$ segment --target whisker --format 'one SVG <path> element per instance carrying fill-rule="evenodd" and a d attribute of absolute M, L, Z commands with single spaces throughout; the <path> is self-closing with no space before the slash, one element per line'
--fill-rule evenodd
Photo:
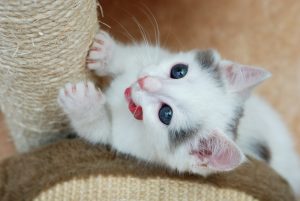
<path fill-rule="evenodd" d="M 169 19 L 169 23 L 167 23 L 168 25 L 166 28 L 167 31 L 166 32 L 167 35 L 166 36 L 164 39 L 164 41 L 162 41 L 162 46 L 164 46 L 162 47 L 167 46 L 169 40 L 171 35 L 174 36 L 175 40 L 177 44 L 177 46 L 180 47 L 175 49 L 178 50 L 178 49 L 181 50 L 183 49 L 183 45 L 182 41 L 180 41 L 177 35 L 173 32 L 172 33 L 172 28 L 171 24 L 173 24 L 172 22 L 174 21 L 174 17 L 172 17 Z"/>
<path fill-rule="evenodd" d="M 147 51 L 145 55 L 145 56 L 147 55 L 149 60 L 150 60 L 154 59 L 150 57 L 152 56 L 149 54 L 150 49 L 149 51 L 150 47 L 149 49 L 150 46 L 149 41 L 147 37 L 146 33 L 144 29 L 140 23 L 137 19 L 136 17 L 133 17 L 134 22 L 135 22 L 139 29 L 142 37 L 146 46 L 148 47 L 144 49 Z"/>
<path fill-rule="evenodd" d="M 158 23 L 154 15 L 149 8 L 145 4 L 141 3 L 139 4 L 143 7 L 140 7 L 140 8 L 144 14 L 145 14 L 152 26 L 154 30 L 155 44 L 155 58 L 151 58 L 157 60 L 158 60 L 159 56 L 160 44 L 160 33 Z"/>
<path fill-rule="evenodd" d="M 111 28 L 111 26 L 104 22 L 100 20 L 99 19 L 99 23 L 109 28 L 110 30 Z"/>
<path fill-rule="evenodd" d="M 123 8 L 119 8 L 123 11 L 134 20 L 132 21 L 137 25 L 137 29 L 138 28 L 143 40 L 146 47 L 141 49 L 142 50 L 140 53 L 139 51 L 138 54 L 140 54 L 141 60 L 145 61 L 149 60 L 150 58 L 150 61 L 153 60 L 153 55 L 151 55 L 149 51 L 150 51 L 150 46 L 148 38 L 148 36 L 145 30 L 141 24 L 136 17 L 129 12 L 125 9 Z M 137 39 L 131 35 L 127 29 L 120 23 L 117 21 L 113 19 L 116 22 L 120 25 L 122 29 L 126 32 L 128 38 L 129 37 L 137 46 Z M 141 52 L 146 50 L 146 53 Z M 146 63 L 148 62 L 144 62 Z"/>
<path fill-rule="evenodd" d="M 172 32 L 171 31 L 169 35 L 171 35 L 171 33 L 174 37 L 178 45 L 180 50 L 184 49 L 183 43 L 182 42 L 178 37 L 177 35 Z"/>
<path fill-rule="evenodd" d="M 123 35 L 124 35 L 133 42 L 131 43 L 134 43 L 136 44 L 137 43 L 137 39 L 131 34 L 130 33 L 126 27 L 117 20 L 116 20 L 112 18 L 111 18 L 114 22 L 118 24 L 125 32 L 125 35 L 122 31 Z"/>
<path fill-rule="evenodd" d="M 100 10 L 101 18 L 104 18 L 104 14 L 103 9 L 99 1 L 97 1 L 97 6 L 98 6 Z"/>
<path fill-rule="evenodd" d="M 133 21 L 135 22 L 139 29 L 142 37 L 146 45 L 149 46 L 149 42 L 145 31 L 140 23 L 137 19 L 136 17 L 132 17 Z"/>
<path fill-rule="evenodd" d="M 143 11 L 144 13 L 147 17 L 151 23 L 154 29 L 155 35 L 155 41 L 157 46 L 160 46 L 160 36 L 159 25 L 157 20 L 153 13 L 146 4 L 142 3 L 140 4 L 142 5 L 144 9 Z"/>

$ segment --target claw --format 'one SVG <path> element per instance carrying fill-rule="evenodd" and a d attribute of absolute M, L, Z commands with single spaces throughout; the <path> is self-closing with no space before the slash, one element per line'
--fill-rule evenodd
<path fill-rule="evenodd" d="M 94 47 L 90 48 L 90 51 L 101 51 L 102 49 L 98 47 Z"/>
<path fill-rule="evenodd" d="M 76 87 L 75 83 L 72 87 L 72 93 L 75 93 L 76 91 Z"/>
<path fill-rule="evenodd" d="M 100 44 L 98 45 L 103 45 L 104 43 L 104 41 L 99 39 L 96 39 L 95 37 L 94 42 Z"/>
<path fill-rule="evenodd" d="M 91 64 L 97 63 L 97 61 L 92 59 L 86 59 L 86 63 Z"/>

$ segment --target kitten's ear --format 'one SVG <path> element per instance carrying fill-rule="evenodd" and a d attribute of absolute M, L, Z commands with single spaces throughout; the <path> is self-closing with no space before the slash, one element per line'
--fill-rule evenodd
<path fill-rule="evenodd" d="M 271 76 L 271 73 L 261 68 L 244 65 L 239 64 L 231 62 L 231 61 L 222 60 L 219 64 L 219 70 L 220 70 L 223 77 L 227 83 L 226 83 L 230 92 L 249 92 L 256 86 Z"/>
<path fill-rule="evenodd" d="M 218 171 L 228 171 L 232 170 L 237 167 L 243 162 L 245 161 L 245 156 L 235 143 L 224 134 L 217 130 L 215 130 L 209 134 L 207 138 L 204 138 L 199 141 L 198 148 L 196 151 L 192 151 L 192 154 L 197 156 L 200 160 L 199 164 L 205 167 Z"/>

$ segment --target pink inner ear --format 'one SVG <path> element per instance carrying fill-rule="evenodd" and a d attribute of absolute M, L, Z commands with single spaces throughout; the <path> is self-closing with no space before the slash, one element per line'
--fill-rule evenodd
<path fill-rule="evenodd" d="M 228 61 L 222 61 L 221 63 L 220 61 L 220 66 L 225 77 L 228 83 L 230 91 L 234 92 L 238 92 L 252 88 L 259 84 L 271 76 L 271 73 L 263 69 L 255 67 L 242 65 Z"/>
<path fill-rule="evenodd" d="M 235 143 L 219 131 L 214 130 L 207 138 L 199 139 L 198 149 L 192 151 L 192 154 L 197 156 L 200 160 L 199 165 L 213 169 L 219 171 L 228 171 L 233 169 L 237 167 L 244 161 L 245 157 L 241 151 L 235 144 Z"/>

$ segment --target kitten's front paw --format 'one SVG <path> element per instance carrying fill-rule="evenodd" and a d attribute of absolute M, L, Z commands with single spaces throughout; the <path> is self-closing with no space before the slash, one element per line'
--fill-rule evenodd
<path fill-rule="evenodd" d="M 94 41 L 89 51 L 89 54 L 87 60 L 87 68 L 91 70 L 95 70 L 97 74 L 101 75 L 105 75 L 106 73 L 106 69 L 112 56 L 114 46 L 114 42 L 112 38 L 109 35 L 109 34 L 103 31 L 100 31 L 95 37 Z"/>
<path fill-rule="evenodd" d="M 59 93 L 58 102 L 64 111 L 66 113 L 70 115 L 81 116 L 81 117 L 90 112 L 100 112 L 97 110 L 101 110 L 105 101 L 105 97 L 101 91 L 99 90 L 101 89 L 96 89 L 95 85 L 91 82 L 80 82 L 76 84 L 73 84 L 69 83 L 65 85 L 65 87 L 60 89 Z"/>

